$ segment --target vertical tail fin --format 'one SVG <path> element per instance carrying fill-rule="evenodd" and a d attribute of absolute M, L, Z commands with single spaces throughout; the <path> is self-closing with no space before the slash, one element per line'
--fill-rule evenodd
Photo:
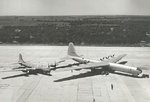
<path fill-rule="evenodd" d="M 24 63 L 26 62 L 24 61 L 21 54 L 19 54 L 19 58 L 18 62 L 19 64 Z"/>
<path fill-rule="evenodd" d="M 74 46 L 75 45 L 71 42 L 69 43 L 68 52 L 69 57 L 70 56 L 74 56 L 79 57 L 79 56 L 76 52 Z"/>

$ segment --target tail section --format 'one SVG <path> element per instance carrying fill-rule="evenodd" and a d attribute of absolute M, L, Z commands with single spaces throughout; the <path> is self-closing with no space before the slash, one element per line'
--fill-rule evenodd
<path fill-rule="evenodd" d="M 64 61 L 67 60 L 72 59 L 74 57 L 82 57 L 78 55 L 75 50 L 74 45 L 72 42 L 70 42 L 68 48 L 67 56 L 60 59 Z"/>
<path fill-rule="evenodd" d="M 68 55 L 71 56 L 80 57 L 76 52 L 74 46 L 74 45 L 71 41 L 69 44 L 68 51 Z"/>
<path fill-rule="evenodd" d="M 19 58 L 18 63 L 21 64 L 26 62 L 24 61 L 21 54 L 19 54 Z"/>

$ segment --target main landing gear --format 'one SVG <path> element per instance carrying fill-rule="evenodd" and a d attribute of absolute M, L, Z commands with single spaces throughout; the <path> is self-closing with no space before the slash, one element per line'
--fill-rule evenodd
<path fill-rule="evenodd" d="M 107 71 L 102 71 L 101 74 L 104 75 L 109 75 L 109 72 Z"/>
<path fill-rule="evenodd" d="M 149 78 L 149 74 L 144 74 L 143 73 L 142 78 Z"/>

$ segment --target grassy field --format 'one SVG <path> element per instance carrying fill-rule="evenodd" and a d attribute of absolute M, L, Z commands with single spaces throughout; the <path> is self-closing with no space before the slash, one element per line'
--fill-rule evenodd
<path fill-rule="evenodd" d="M 149 35 L 150 31 L 150 17 L 148 16 L 1 16 L 0 19 L 0 43 L 11 44 L 41 44 L 60 45 L 64 45 L 68 44 L 69 41 L 74 42 L 79 45 L 123 45 L 127 46 L 129 45 L 136 46 L 136 45 L 140 46 L 140 42 L 149 43 L 150 39 Z"/>

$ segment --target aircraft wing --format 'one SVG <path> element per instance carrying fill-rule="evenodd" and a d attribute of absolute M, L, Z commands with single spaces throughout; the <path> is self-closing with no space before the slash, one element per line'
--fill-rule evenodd
<path fill-rule="evenodd" d="M 13 69 L 0 71 L 3 72 L 8 72 L 21 71 L 29 71 L 27 70 L 31 71 L 29 70 L 35 70 L 35 68 L 20 68 L 16 69 Z"/>
<path fill-rule="evenodd" d="M 75 70 L 88 69 L 92 69 L 101 68 L 107 66 L 109 66 L 109 63 L 107 62 L 100 62 L 96 63 L 91 63 L 79 65 L 80 66 L 67 67 L 55 70 L 58 71 L 64 71 Z"/>
<path fill-rule="evenodd" d="M 103 62 L 108 62 L 115 63 L 122 59 L 122 58 L 126 56 L 126 54 L 121 54 L 123 55 L 120 55 L 111 59 L 105 61 Z"/>

